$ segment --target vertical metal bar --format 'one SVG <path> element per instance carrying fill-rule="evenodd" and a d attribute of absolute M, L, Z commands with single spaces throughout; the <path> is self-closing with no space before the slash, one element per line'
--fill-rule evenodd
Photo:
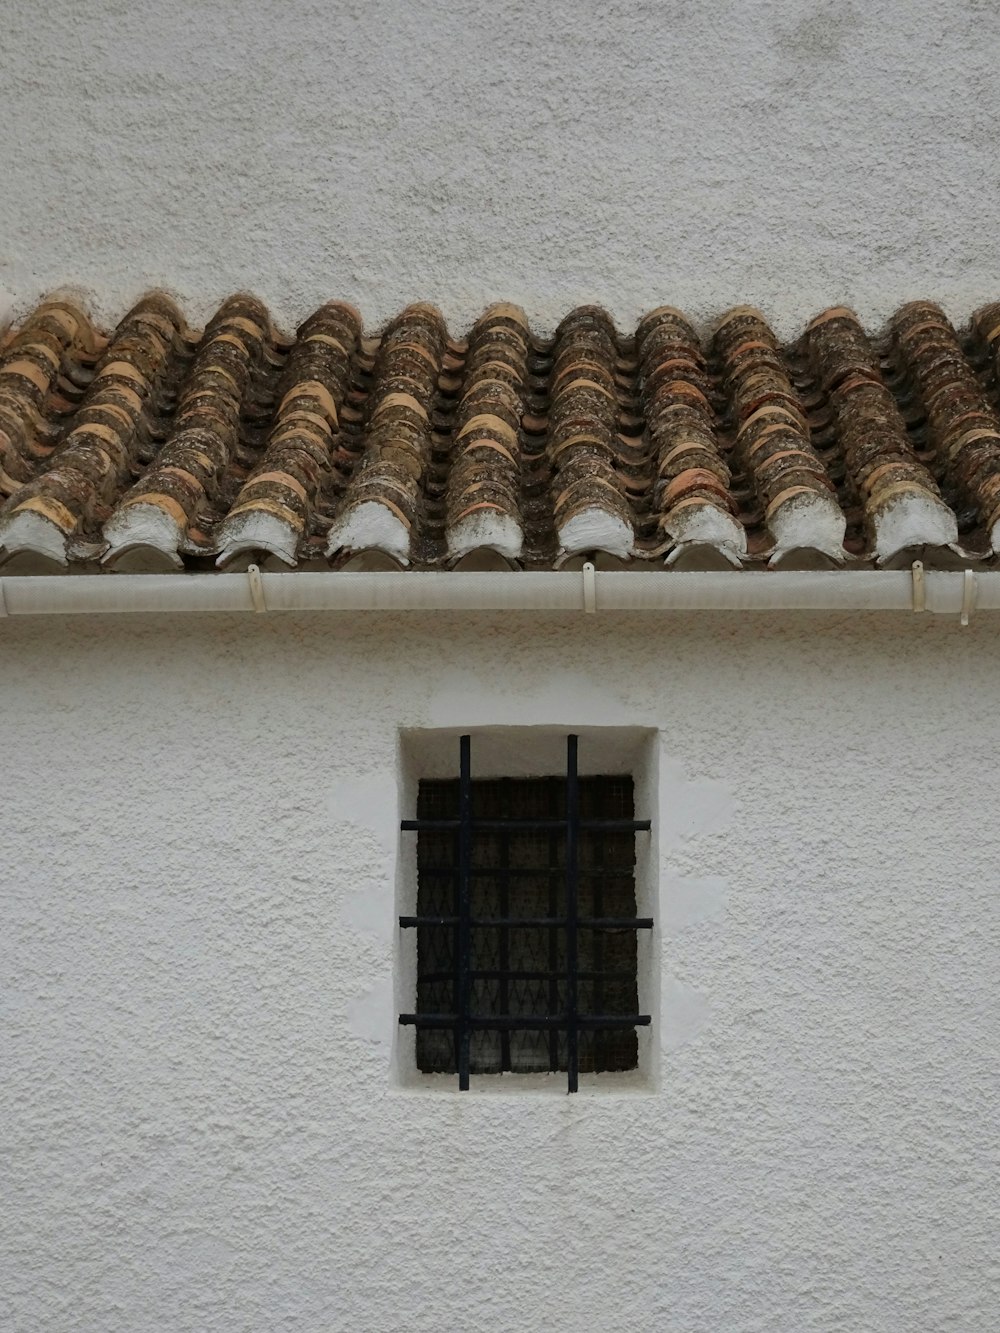
<path fill-rule="evenodd" d="M 579 807 L 578 768 L 578 736 L 570 735 L 567 740 L 566 811 L 566 918 L 568 1089 L 569 1094 L 577 1092 L 579 1067 L 578 1035 L 578 861 Z"/>
<path fill-rule="evenodd" d="M 560 1011 L 558 969 L 558 928 L 550 927 L 548 931 L 548 955 L 549 983 L 548 1010 L 550 1016 L 554 1016 Z M 560 916 L 557 881 L 558 853 L 560 831 L 553 827 L 549 833 L 548 909 L 550 920 Z M 549 1032 L 549 1058 L 550 1072 L 558 1071 L 559 1064 L 559 1031 L 554 1026 Z M 554 781 L 549 788 L 548 814 L 552 817 L 557 816 L 557 787 Z"/>
<path fill-rule="evenodd" d="M 455 1038 L 460 1090 L 468 1090 L 470 1073 L 471 953 L 471 870 L 472 852 L 471 741 L 469 734 L 460 738 L 459 841 L 457 913 L 459 920 L 458 930 L 457 1009 L 458 1021 Z"/>
<path fill-rule="evenodd" d="M 600 872 L 604 867 L 604 838 L 598 833 L 591 832 L 587 843 L 592 849 L 593 863 L 598 872 L 591 880 L 592 897 L 586 909 L 593 918 L 601 918 L 604 914 L 603 878 Z M 591 946 L 593 953 L 591 965 L 595 973 L 593 988 L 593 1012 L 600 1014 L 605 1012 L 604 1003 L 605 940 L 604 931 L 592 931 Z M 594 1058 L 594 1072 L 603 1072 L 606 1047 L 605 1033 L 597 1029 L 591 1034 Z M 607 778 L 599 778 L 596 782 L 600 814 L 604 815 L 609 810 Z"/>
<path fill-rule="evenodd" d="M 501 975 L 499 985 L 499 1013 L 505 1017 L 510 1017 L 509 975 L 510 969 L 510 928 L 505 924 L 499 928 L 499 967 Z M 500 916 L 505 922 L 510 915 L 510 830 L 504 828 L 500 833 Z M 509 1072 L 511 1068 L 511 1032 L 504 1028 L 500 1034 L 501 1058 L 501 1072 Z M 511 779 L 501 779 L 503 798 L 504 817 L 509 820 L 512 816 L 511 793 Z"/>

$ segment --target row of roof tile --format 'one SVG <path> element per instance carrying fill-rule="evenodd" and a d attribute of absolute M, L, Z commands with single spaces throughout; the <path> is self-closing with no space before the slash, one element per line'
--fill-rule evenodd
<path fill-rule="evenodd" d="M 0 341 L 0 554 L 5 572 L 80 569 L 143 570 L 378 564 L 429 567 L 491 562 L 538 569 L 585 558 L 647 566 L 894 564 L 920 556 L 941 563 L 991 562 L 1000 552 L 1000 302 L 981 309 L 960 333 L 932 302 L 907 304 L 876 337 L 846 308 L 827 309 L 792 344 L 782 345 L 758 310 L 735 308 L 704 339 L 678 310 L 652 310 L 628 337 L 596 306 L 573 310 L 550 339 L 535 335 L 519 307 L 490 307 L 463 341 L 450 338 L 439 311 L 427 304 L 410 305 L 376 337 L 365 337 L 358 311 L 337 301 L 317 309 L 290 339 L 277 332 L 261 302 L 242 293 L 226 300 L 204 331 L 192 331 L 171 299 L 156 292 L 141 300 L 108 335 L 71 302 L 47 300 Z"/>

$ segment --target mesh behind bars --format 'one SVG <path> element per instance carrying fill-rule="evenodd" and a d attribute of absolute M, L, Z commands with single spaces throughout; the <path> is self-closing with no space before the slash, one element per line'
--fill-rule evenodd
<path fill-rule="evenodd" d="M 566 1012 L 566 933 L 561 927 L 498 925 L 471 928 L 472 1014 L 496 1017 L 554 1017 Z M 566 915 L 565 829 L 511 829 L 475 829 L 472 842 L 472 918 L 558 917 Z M 638 1012 L 636 929 L 597 930 L 580 927 L 578 941 L 578 1009 L 581 1014 L 628 1015 Z M 636 916 L 634 832 L 580 829 L 579 840 L 579 916 L 629 918 Z M 472 1031 L 470 1053 L 471 1073 L 566 1071 L 567 1034 L 559 1028 L 543 1031 Z M 472 781 L 473 818 L 495 820 L 565 817 L 566 779 L 562 777 Z M 417 930 L 417 1014 L 456 1012 L 456 927 L 424 925 Z M 455 830 L 423 830 L 418 834 L 418 916 L 452 915 L 456 909 L 458 835 Z M 634 1027 L 579 1032 L 579 1067 L 582 1072 L 622 1071 L 637 1067 L 638 1051 Z M 579 778 L 580 819 L 633 819 L 634 811 L 633 779 L 628 775 Z M 457 1072 L 453 1031 L 417 1029 L 416 1060 L 421 1072 Z M 453 819 L 458 817 L 459 781 L 423 780 L 419 786 L 417 819 Z"/>

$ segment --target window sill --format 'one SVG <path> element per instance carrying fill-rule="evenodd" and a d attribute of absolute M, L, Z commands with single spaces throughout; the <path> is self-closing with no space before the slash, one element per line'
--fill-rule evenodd
<path fill-rule="evenodd" d="M 490 1098 L 510 1096 L 547 1098 L 567 1096 L 566 1072 L 523 1074 L 506 1073 L 472 1076 L 468 1092 L 460 1093 L 455 1074 L 412 1074 L 392 1087 L 392 1092 L 423 1097 L 459 1096 L 466 1101 L 479 1096 Z M 630 1098 L 657 1093 L 658 1089 L 650 1078 L 639 1069 L 615 1074 L 580 1074 L 578 1094 L 601 1098 L 616 1097 Z"/>

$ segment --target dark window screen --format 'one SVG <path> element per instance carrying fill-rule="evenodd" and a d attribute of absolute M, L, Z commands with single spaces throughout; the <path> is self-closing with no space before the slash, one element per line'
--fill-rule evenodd
<path fill-rule="evenodd" d="M 565 927 L 515 924 L 522 918 L 566 918 L 566 827 L 512 827 L 474 828 L 471 845 L 470 1011 L 475 1015 L 502 1018 L 556 1018 L 567 1010 L 567 952 Z M 424 828 L 418 835 L 418 918 L 448 917 L 450 923 L 417 927 L 417 1015 L 456 1013 L 457 930 L 454 924 L 459 847 L 457 830 Z M 581 924 L 577 940 L 577 1009 L 583 1014 L 628 1016 L 638 1013 L 636 927 L 590 929 Z M 581 919 L 635 918 L 635 831 L 580 828 L 578 836 L 578 914 Z M 469 1040 L 469 1070 L 475 1074 L 567 1071 L 568 1045 L 566 1029 L 553 1026 L 546 1030 L 472 1030 Z M 566 819 L 566 777 L 475 780 L 470 785 L 474 821 Z M 579 1031 L 579 1069 L 585 1073 L 635 1069 L 639 1053 L 634 1026 Z M 579 778 L 579 819 L 634 819 L 633 778 L 617 776 Z M 449 1028 L 418 1028 L 416 1035 L 416 1064 L 421 1071 L 456 1073 L 455 1031 Z M 458 819 L 460 783 L 456 780 L 422 780 L 418 796 L 417 822 Z M 513 924 L 477 925 L 477 921 L 499 918 Z"/>

